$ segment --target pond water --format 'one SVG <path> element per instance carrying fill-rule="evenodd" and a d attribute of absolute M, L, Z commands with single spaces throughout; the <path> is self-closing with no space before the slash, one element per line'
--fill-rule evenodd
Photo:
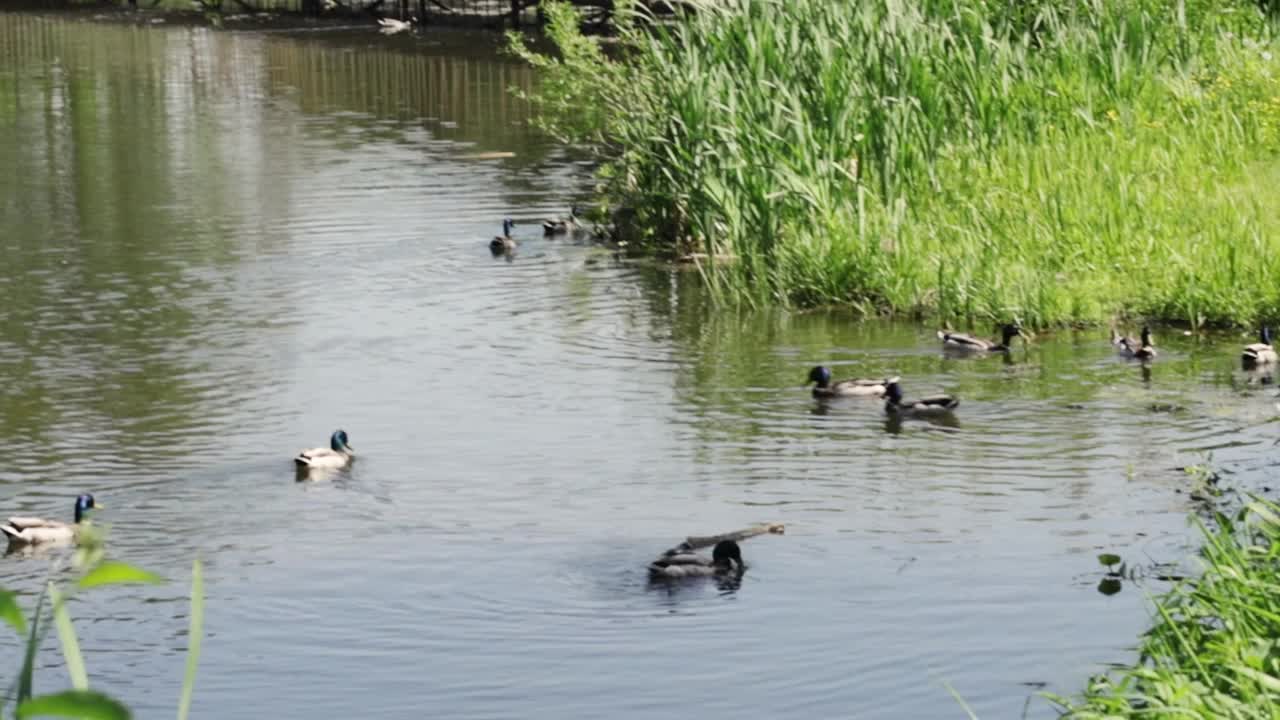
<path fill-rule="evenodd" d="M 523 245 L 511 262 L 493 259 L 485 246 L 507 215 L 523 222 L 563 212 L 591 183 L 581 157 L 534 132 L 527 107 L 506 92 L 535 78 L 499 54 L 497 35 L 438 31 L 388 38 L 368 29 L 220 33 L 198 28 L 94 23 L 85 15 L 0 15 L 0 427 L 5 439 L 0 489 L 3 511 L 70 517 L 74 495 L 91 490 L 105 505 L 112 555 L 169 576 L 171 584 L 87 593 L 73 607 L 92 682 L 151 717 L 174 711 L 183 670 L 189 567 L 197 555 L 207 563 L 207 634 L 195 699 L 198 717 L 567 718 L 731 717 L 963 717 L 950 686 L 982 717 L 1054 716 L 1039 690 L 1073 693 L 1109 662 L 1125 661 L 1149 617 L 1141 586 L 1101 595 L 1100 551 L 1140 564 L 1189 556 L 1187 465 L 1210 461 L 1243 487 L 1271 483 L 1276 392 L 1235 369 L 1242 337 L 1200 338 L 1156 330 L 1162 354 L 1149 368 L 1115 359 L 1102 331 L 1042 335 L 1008 360 L 947 358 L 927 326 L 858 321 L 837 313 L 788 314 L 715 310 L 692 274 L 625 260 L 584 240 L 544 240 L 532 221 L 516 226 Z M 686 535 L 728 531 L 758 521 L 785 522 L 788 531 L 743 544 L 750 567 L 739 587 L 650 585 L 644 563 Z M 838 376 L 900 374 L 909 395 L 944 390 L 962 398 L 954 424 L 886 423 L 878 401 L 815 402 L 801 384 L 816 363 L 833 365 Z M 360 455 L 350 472 L 299 483 L 289 458 L 344 427 Z M 0 560 L 0 585 L 34 594 L 49 571 L 50 556 L 14 554 Z M 68 684 L 52 637 L 39 658 L 38 691 Z M 16 672 L 18 640 L 0 633 Z"/>

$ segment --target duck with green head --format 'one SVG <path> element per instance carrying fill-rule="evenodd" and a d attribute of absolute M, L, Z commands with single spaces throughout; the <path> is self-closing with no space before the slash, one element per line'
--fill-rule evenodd
<path fill-rule="evenodd" d="M 6 535 L 10 546 L 63 543 L 71 543 L 76 540 L 81 523 L 87 519 L 91 511 L 102 506 L 95 504 L 95 498 L 90 494 L 82 494 L 76 498 L 74 510 L 74 524 L 34 517 L 10 517 L 0 528 Z"/>
<path fill-rule="evenodd" d="M 1143 326 L 1139 340 L 1126 336 L 1121 336 L 1113 327 L 1111 331 L 1111 343 L 1119 354 L 1127 358 L 1143 360 L 1150 360 L 1158 355 L 1151 341 L 1151 334 L 1149 326 Z"/>
<path fill-rule="evenodd" d="M 1026 335 L 1018 325 L 1011 323 L 1007 323 L 1001 327 L 1001 338 L 999 342 L 980 338 L 964 333 L 958 333 L 947 330 L 937 330 L 937 336 L 942 342 L 945 350 L 974 353 L 1006 353 L 1010 351 L 1013 337 L 1022 337 L 1026 339 Z"/>
<path fill-rule="evenodd" d="M 332 434 L 330 448 L 315 448 L 302 451 L 293 459 L 299 469 L 324 468 L 342 468 L 350 465 L 354 457 L 354 451 L 349 442 L 348 434 L 343 430 L 339 429 Z"/>
<path fill-rule="evenodd" d="M 570 214 L 564 218 L 555 218 L 545 220 L 542 224 L 544 235 L 550 236 L 564 234 L 575 231 L 578 227 L 579 223 L 577 217 L 579 208 L 575 205 L 570 208 Z"/>
<path fill-rule="evenodd" d="M 830 398 L 846 396 L 883 397 L 888 384 L 897 380 L 897 378 L 876 379 L 850 379 L 833 382 L 830 370 L 824 366 L 817 366 L 811 369 L 808 378 L 808 383 L 815 383 L 812 393 L 815 398 Z"/>
<path fill-rule="evenodd" d="M 512 230 L 516 223 L 513 219 L 508 218 L 503 220 L 503 231 L 502 235 L 493 237 L 489 244 L 489 248 L 494 256 L 498 256 L 512 253 L 518 245 L 512 236 Z"/>
<path fill-rule="evenodd" d="M 651 563 L 647 568 L 651 577 L 657 579 L 675 579 L 736 574 L 740 574 L 746 570 L 739 545 L 734 540 L 722 540 L 714 546 L 711 559 L 693 552 L 670 552 Z"/>
<path fill-rule="evenodd" d="M 1260 328 L 1259 337 L 1259 342 L 1248 345 L 1244 348 L 1241 356 L 1242 364 L 1247 368 L 1251 368 L 1278 363 L 1278 355 L 1272 345 L 1271 336 L 1268 326 L 1264 325 Z"/>
<path fill-rule="evenodd" d="M 895 381 L 889 383 L 886 389 L 885 412 L 891 416 L 904 417 L 915 417 L 945 415 L 952 412 L 959 405 L 959 400 L 949 395 L 940 394 L 909 400 L 904 399 L 900 385 Z"/>

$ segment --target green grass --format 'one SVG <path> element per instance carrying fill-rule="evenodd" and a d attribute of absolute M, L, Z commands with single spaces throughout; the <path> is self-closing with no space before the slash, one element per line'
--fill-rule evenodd
<path fill-rule="evenodd" d="M 1258 500 L 1233 518 L 1218 516 L 1215 530 L 1204 529 L 1205 545 L 1201 554 L 1205 570 L 1200 578 L 1184 582 L 1156 600 L 1156 624 L 1141 638 L 1138 663 L 1095 679 L 1080 699 L 1055 698 L 1068 718 L 1276 718 L 1280 713 L 1280 506 Z"/>
<path fill-rule="evenodd" d="M 637 23 L 623 29 L 619 60 L 609 61 L 576 32 L 570 8 L 552 8 L 551 36 L 562 52 L 555 58 L 534 54 L 513 36 L 516 51 L 542 67 L 547 83 L 538 97 L 546 125 L 561 136 L 596 147 L 604 161 L 602 195 L 610 205 L 629 208 L 632 245 L 666 256 L 697 252 L 734 255 L 739 261 L 704 272 L 719 298 L 757 304 L 852 305 L 868 312 L 979 318 L 1019 317 L 1032 324 L 1104 321 L 1124 314 L 1194 323 L 1243 324 L 1280 316 L 1280 288 L 1268 283 L 1280 260 L 1280 196 L 1268 191 L 1279 172 L 1277 126 L 1280 113 L 1280 62 L 1272 54 L 1269 22 L 1254 2 L 1194 0 L 785 0 L 722 0 L 669 24 Z"/>

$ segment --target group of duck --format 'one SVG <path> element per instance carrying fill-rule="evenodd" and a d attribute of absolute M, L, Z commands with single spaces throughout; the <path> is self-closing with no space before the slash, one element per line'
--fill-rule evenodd
<path fill-rule="evenodd" d="M 870 379 L 861 378 L 833 381 L 831 371 L 822 365 L 811 369 L 807 381 L 814 384 L 813 397 L 820 399 L 854 396 L 885 398 L 885 412 L 892 416 L 902 417 L 936 415 L 951 413 L 959 404 L 959 400 L 952 395 L 940 394 L 905 400 L 898 378 Z M 1009 323 L 1002 326 L 1000 341 L 989 340 L 947 330 L 938 330 L 937 335 L 945 350 L 968 354 L 998 354 L 1010 352 L 1015 337 L 1029 338 L 1017 324 Z M 1138 338 L 1120 335 L 1113 327 L 1111 331 L 1111 344 L 1120 356 L 1145 362 L 1155 359 L 1158 353 L 1152 342 L 1150 328 L 1144 325 Z M 1272 345 L 1270 329 L 1265 325 L 1260 328 L 1258 342 L 1244 346 L 1241 355 L 1241 364 L 1247 371 L 1276 365 L 1280 358 Z"/>
<path fill-rule="evenodd" d="M 573 206 L 568 216 L 557 218 L 551 218 L 541 221 L 544 238 L 573 233 L 580 229 L 582 225 L 578 217 L 578 206 Z M 502 234 L 493 238 L 489 243 L 489 248 L 494 257 L 511 256 L 517 248 L 518 244 L 512 233 L 517 221 L 507 217 L 503 222 L 503 229 Z"/>
<path fill-rule="evenodd" d="M 738 542 L 754 535 L 784 532 L 781 524 L 767 524 L 720 536 L 692 537 L 664 553 L 648 566 L 649 575 L 655 579 L 740 575 L 746 569 Z M 885 413 L 897 417 L 928 416 L 952 413 L 960 401 L 951 395 L 940 394 L 911 399 L 904 397 L 898 378 L 833 380 L 829 368 L 818 366 L 809 371 L 808 382 L 815 384 L 812 391 L 814 398 L 862 397 L 883 398 Z M 74 508 L 74 524 L 34 517 L 11 517 L 0 526 L 11 547 L 29 545 L 74 543 L 81 525 L 99 505 L 90 493 L 76 497 Z M 347 431 L 340 429 L 332 433 L 329 446 L 302 450 L 292 459 L 300 473 L 347 468 L 352 464 L 355 454 Z M 1030 338 L 1016 323 L 1002 325 L 1000 340 L 989 340 L 949 330 L 938 330 L 937 335 L 945 351 L 969 354 L 1001 354 L 1010 352 L 1015 337 Z M 1111 344 L 1122 357 L 1148 362 L 1157 356 L 1149 327 L 1144 326 L 1137 339 L 1111 331 Z M 1269 327 L 1261 326 L 1258 341 L 1242 348 L 1241 362 L 1245 369 L 1260 369 L 1280 363 L 1280 358 L 1272 344 Z M 574 225 L 543 227 L 548 234 L 568 233 Z M 709 558 L 695 552 L 702 547 L 714 547 Z M 513 222 L 508 220 L 503 224 L 508 233 Z"/>

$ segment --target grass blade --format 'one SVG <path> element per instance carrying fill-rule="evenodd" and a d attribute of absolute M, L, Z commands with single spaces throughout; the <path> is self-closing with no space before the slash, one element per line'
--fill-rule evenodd
<path fill-rule="evenodd" d="M 193 562 L 191 596 L 191 613 L 188 640 L 189 645 L 186 668 L 178 712 L 178 720 L 186 720 L 190 709 L 201 647 L 203 631 L 203 611 L 204 597 L 202 564 L 198 558 Z"/>
<path fill-rule="evenodd" d="M 42 636 L 38 636 L 40 625 L 40 617 L 42 613 L 47 590 L 42 590 L 37 600 L 36 608 L 33 613 L 23 664 L 19 674 L 17 693 L 17 700 L 19 704 L 31 698 L 33 691 L 33 683 L 34 661 Z"/>
<path fill-rule="evenodd" d="M 69 613 L 66 608 L 65 599 L 55 586 L 50 582 L 47 589 L 53 606 L 52 614 L 73 688 L 82 691 L 87 690 L 89 686 L 86 669 L 78 642 Z"/>

